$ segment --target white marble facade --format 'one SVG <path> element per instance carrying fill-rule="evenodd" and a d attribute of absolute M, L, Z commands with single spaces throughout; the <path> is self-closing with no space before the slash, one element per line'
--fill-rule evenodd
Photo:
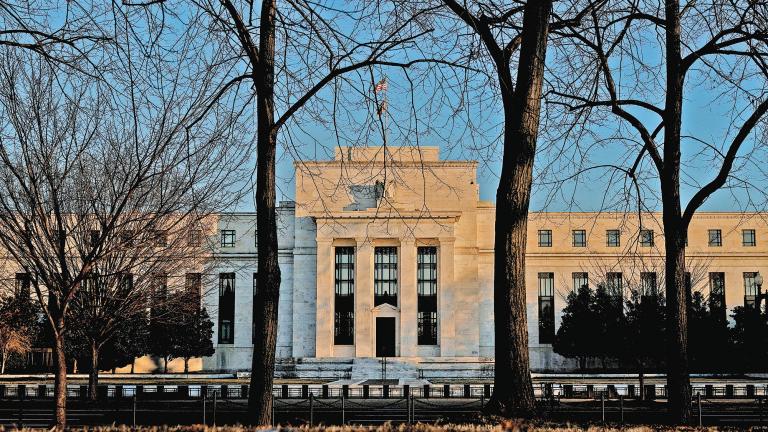
<path fill-rule="evenodd" d="M 282 280 L 280 293 L 277 358 L 294 360 L 333 361 L 376 357 L 378 318 L 394 318 L 394 357 L 413 364 L 486 363 L 492 360 L 494 349 L 493 320 L 493 233 L 495 209 L 492 203 L 480 201 L 475 161 L 441 161 L 437 148 L 392 148 L 386 153 L 380 148 L 338 149 L 334 160 L 297 163 L 295 202 L 281 202 L 278 208 L 278 245 Z M 608 268 L 623 272 L 627 285 L 642 271 L 663 271 L 660 259 L 663 241 L 658 214 L 645 214 L 641 226 L 655 228 L 657 242 L 653 247 L 638 247 L 636 215 L 601 213 L 536 213 L 529 216 L 526 286 L 531 367 L 536 371 L 572 371 L 577 364 L 552 352 L 551 341 L 539 332 L 540 274 L 553 274 L 554 328 L 558 327 L 565 296 L 573 287 L 572 274 L 588 272 L 590 285 L 598 284 Z M 215 355 L 203 360 L 203 371 L 248 371 L 251 364 L 253 275 L 256 270 L 255 215 L 251 213 L 220 214 L 219 230 L 234 230 L 235 245 L 217 250 L 215 269 L 206 280 L 205 301 L 214 324 Z M 742 303 L 746 290 L 741 276 L 758 270 L 768 274 L 768 227 L 762 218 L 727 213 L 706 213 L 693 218 L 687 255 L 694 264 L 706 263 L 708 268 L 693 286 L 709 294 L 707 272 L 725 272 L 725 301 L 729 309 Z M 419 344 L 417 332 L 417 248 L 429 246 L 437 249 L 437 343 Z M 338 344 L 335 339 L 334 304 L 334 252 L 338 246 L 354 249 L 354 338 L 349 344 Z M 398 300 L 396 305 L 374 305 L 374 251 L 376 247 L 396 248 Z M 234 339 L 221 341 L 219 337 L 219 273 L 235 273 Z M 723 229 L 723 243 L 721 248 L 708 247 L 705 236 L 712 228 Z M 622 244 L 616 249 L 605 245 L 608 231 L 621 231 Z M 753 248 L 741 243 L 744 230 L 752 230 L 758 241 Z M 583 229 L 588 240 L 582 247 L 571 239 L 574 231 Z M 550 232 L 551 243 L 542 245 L 538 238 L 542 230 Z"/>

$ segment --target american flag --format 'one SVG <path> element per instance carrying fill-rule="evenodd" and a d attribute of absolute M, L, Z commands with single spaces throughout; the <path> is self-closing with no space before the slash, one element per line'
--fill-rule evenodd
<path fill-rule="evenodd" d="M 374 89 L 376 93 L 387 90 L 387 83 L 386 78 L 385 78 L 375 84 L 375 89 Z"/>

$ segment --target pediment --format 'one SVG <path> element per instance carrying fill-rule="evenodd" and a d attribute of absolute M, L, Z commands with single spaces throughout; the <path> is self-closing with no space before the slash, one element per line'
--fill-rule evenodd
<path fill-rule="evenodd" d="M 397 307 L 392 305 L 388 303 L 384 303 L 373 308 L 372 311 L 380 311 L 382 312 L 387 311 L 391 311 L 395 312 L 398 311 Z"/>

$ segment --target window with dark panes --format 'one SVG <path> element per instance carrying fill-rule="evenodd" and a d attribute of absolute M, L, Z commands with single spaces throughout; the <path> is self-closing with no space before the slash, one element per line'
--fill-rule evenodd
<path fill-rule="evenodd" d="M 219 273 L 219 309 L 218 317 L 219 327 L 218 340 L 219 344 L 233 344 L 234 340 L 235 296 L 235 273 Z"/>
<path fill-rule="evenodd" d="M 620 231 L 616 229 L 606 230 L 607 247 L 619 247 L 621 242 L 620 240 L 621 236 L 620 235 Z"/>
<path fill-rule="evenodd" d="M 437 265 L 437 247 L 417 247 L 417 254 L 417 343 L 420 345 L 437 345 L 437 292 L 438 288 Z"/>
<path fill-rule="evenodd" d="M 334 343 L 337 345 L 352 345 L 354 341 L 354 275 L 355 247 L 335 247 L 335 278 Z"/>
<path fill-rule="evenodd" d="M 758 294 L 758 287 L 756 283 L 757 272 L 744 272 L 743 274 L 745 293 L 744 299 L 744 303 L 745 307 L 755 307 L 758 303 L 757 304 Z"/>
<path fill-rule="evenodd" d="M 709 305 L 712 315 L 724 322 L 727 318 L 725 295 L 725 273 L 721 272 L 709 272 L 709 286 L 710 290 L 709 299 Z"/>
<path fill-rule="evenodd" d="M 654 272 L 642 272 L 640 276 L 641 287 L 641 297 L 656 297 L 658 292 L 657 289 L 657 274 Z"/>
<path fill-rule="evenodd" d="M 572 233 L 573 246 L 576 247 L 586 247 L 587 243 L 586 236 L 586 231 L 584 230 L 573 230 Z"/>
<path fill-rule="evenodd" d="M 742 229 L 742 234 L 743 246 L 749 247 L 753 247 L 756 246 L 756 233 L 754 229 L 744 229 L 743 231 Z"/>
<path fill-rule="evenodd" d="M 640 232 L 640 246 L 647 247 L 654 247 L 654 231 L 647 229 L 641 229 Z"/>
<path fill-rule="evenodd" d="M 608 272 L 606 275 L 606 283 L 608 292 L 612 295 L 621 298 L 623 297 L 623 276 L 621 272 Z"/>
<path fill-rule="evenodd" d="M 552 231 L 547 229 L 538 230 L 538 243 L 539 247 L 552 247 Z"/>
<path fill-rule="evenodd" d="M 236 239 L 236 230 L 222 229 L 221 232 L 221 248 L 228 248 L 235 247 Z"/>
<path fill-rule="evenodd" d="M 572 272 L 573 285 L 573 289 L 575 293 L 581 288 L 585 286 L 589 287 L 588 273 L 584 272 Z"/>
<path fill-rule="evenodd" d="M 89 245 L 91 248 L 95 248 L 98 246 L 101 234 L 99 230 L 90 230 L 89 235 Z"/>
<path fill-rule="evenodd" d="M 549 344 L 553 343 L 555 334 L 554 309 L 554 273 L 538 273 L 538 329 L 539 335 L 538 342 L 541 344 Z"/>
<path fill-rule="evenodd" d="M 257 312 L 257 307 L 258 283 L 257 279 L 258 273 L 253 273 L 253 291 L 252 296 L 253 294 L 252 303 L 253 307 L 252 314 L 252 342 L 255 342 L 257 336 L 256 325 L 256 320 L 255 320 Z"/>
<path fill-rule="evenodd" d="M 722 246 L 722 233 L 720 229 L 709 229 L 708 232 L 708 245 L 712 247 L 718 247 Z"/>
<path fill-rule="evenodd" d="M 385 304 L 397 306 L 398 297 L 398 259 L 396 247 L 374 247 L 374 306 Z"/>
<path fill-rule="evenodd" d="M 29 273 L 16 273 L 15 277 L 14 294 L 15 298 L 24 299 L 30 298 L 31 290 L 31 279 Z"/>

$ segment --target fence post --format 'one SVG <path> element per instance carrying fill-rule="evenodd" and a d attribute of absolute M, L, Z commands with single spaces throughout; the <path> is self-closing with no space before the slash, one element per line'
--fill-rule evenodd
<path fill-rule="evenodd" d="M 601 414 L 602 422 L 605 423 L 605 392 L 603 391 L 600 392 L 601 406 Z"/>
<path fill-rule="evenodd" d="M 480 400 L 481 406 L 481 411 L 484 410 L 485 392 L 481 392 L 481 396 Z"/>
<path fill-rule="evenodd" d="M 23 420 L 24 412 L 23 408 L 26 390 L 24 385 L 19 385 L 17 390 L 19 399 L 19 404 L 18 417 L 19 425 L 18 429 L 20 430 L 24 428 Z"/>
<path fill-rule="evenodd" d="M 216 425 L 217 403 L 218 397 L 218 390 L 214 390 L 213 410 L 213 426 L 215 429 Z"/>
<path fill-rule="evenodd" d="M 414 396 L 413 394 L 409 394 L 410 406 L 410 415 L 412 423 L 415 423 L 415 403 Z"/>
<path fill-rule="evenodd" d="M 623 399 L 623 395 L 619 395 L 620 409 L 620 421 L 623 426 L 624 423 L 624 412 Z"/>
<path fill-rule="evenodd" d="M 137 396 L 134 392 L 133 399 L 132 414 L 133 426 L 135 429 L 136 425 L 136 421 L 137 401 Z"/>
<path fill-rule="evenodd" d="M 203 411 L 203 424 L 207 426 L 206 411 L 207 389 L 207 386 L 201 386 L 202 391 Z"/>
<path fill-rule="evenodd" d="M 309 393 L 309 409 L 310 413 L 309 426 L 311 427 L 313 426 L 313 422 L 314 406 L 313 408 L 314 397 L 313 393 Z"/>
<path fill-rule="evenodd" d="M 342 406 L 342 425 L 344 425 L 346 424 L 345 417 L 345 406 L 346 396 L 345 392 L 342 392 L 342 396 L 341 400 Z"/>
<path fill-rule="evenodd" d="M 698 414 L 698 426 L 702 428 L 702 413 L 701 396 L 700 392 L 697 392 L 697 396 Z"/>

